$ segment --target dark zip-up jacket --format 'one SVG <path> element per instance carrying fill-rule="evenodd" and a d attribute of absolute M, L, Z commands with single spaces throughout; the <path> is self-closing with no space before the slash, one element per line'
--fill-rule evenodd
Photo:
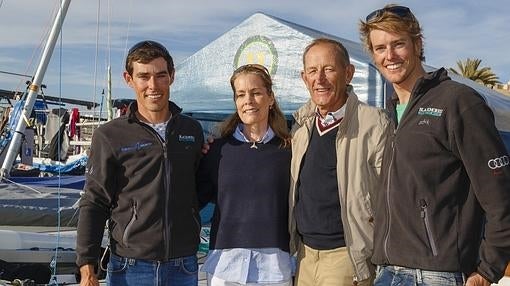
<path fill-rule="evenodd" d="M 476 271 L 493 283 L 502 277 L 505 268 L 510 259 L 510 168 L 507 151 L 495 127 L 493 114 L 481 96 L 471 88 L 451 80 L 443 68 L 418 80 L 412 92 L 407 108 L 392 138 L 392 143 L 386 149 L 383 168 L 384 188 L 378 195 L 373 262 L 379 265 L 395 265 L 428 270 L 470 273 Z M 395 109 L 396 97 L 388 108 L 396 123 Z"/>
<path fill-rule="evenodd" d="M 192 255 L 196 253 L 200 239 L 200 218 L 198 212 L 198 202 L 195 183 L 195 175 L 198 169 L 203 141 L 203 133 L 199 122 L 187 116 L 180 114 L 181 109 L 170 101 L 170 109 L 172 116 L 167 125 L 165 142 L 151 127 L 137 119 L 135 115 L 137 108 L 136 103 L 132 104 L 127 115 L 113 120 L 96 129 L 93 136 L 88 164 L 86 182 L 80 204 L 77 241 L 77 265 L 95 264 L 98 260 L 105 222 L 109 219 L 110 244 L 112 252 L 119 256 L 157 261 L 166 261 L 172 258 Z"/>

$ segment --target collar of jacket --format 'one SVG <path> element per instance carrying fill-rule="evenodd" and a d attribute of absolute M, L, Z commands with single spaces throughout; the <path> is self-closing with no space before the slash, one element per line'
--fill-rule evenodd
<path fill-rule="evenodd" d="M 415 98 L 419 98 L 422 95 L 428 90 L 434 86 L 438 85 L 440 82 L 452 79 L 448 75 L 446 68 L 441 68 L 435 71 L 427 73 L 421 78 L 417 80 L 413 88 L 409 102 L 413 101 Z M 399 100 L 396 92 L 394 92 L 391 99 L 390 103 L 393 108 L 398 104 Z"/>
<path fill-rule="evenodd" d="M 138 110 L 137 103 L 136 101 L 133 101 L 129 106 L 127 113 L 127 118 L 128 116 L 129 121 L 133 122 L 137 122 L 139 121 L 137 117 L 136 116 L 136 111 Z M 169 109 L 172 115 L 174 115 L 178 114 L 182 112 L 182 108 L 181 108 L 171 101 L 169 101 Z"/>
<path fill-rule="evenodd" d="M 445 68 L 441 68 L 435 71 L 425 74 L 422 78 L 418 79 L 414 86 L 409 100 L 407 109 L 410 109 L 412 105 L 414 105 L 428 90 L 446 80 L 450 80 L 450 77 L 448 77 L 447 72 Z M 396 92 L 394 92 L 391 99 L 387 101 L 386 108 L 388 110 L 390 118 L 397 127 L 397 120 L 396 107 L 399 102 Z"/>
<path fill-rule="evenodd" d="M 310 98 L 305 104 L 296 111 L 293 115 L 297 124 L 303 125 L 307 122 L 311 121 L 311 119 L 315 118 L 316 113 L 316 105 Z M 345 112 L 344 119 L 349 118 L 353 111 L 357 107 L 355 103 L 359 100 L 353 89 L 352 85 L 349 84 L 346 91 L 347 95 L 346 108 Z M 340 124 L 340 128 L 346 124 L 342 123 L 348 121 L 348 120 L 343 120 Z"/>

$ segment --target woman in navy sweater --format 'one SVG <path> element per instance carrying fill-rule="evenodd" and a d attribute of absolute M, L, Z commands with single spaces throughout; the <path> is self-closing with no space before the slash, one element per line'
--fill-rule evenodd
<path fill-rule="evenodd" d="M 212 202 L 216 205 L 212 221 L 209 254 L 202 268 L 208 274 L 208 285 L 260 285 L 283 286 L 292 285 L 291 260 L 289 253 L 288 214 L 288 197 L 291 159 L 290 138 L 285 118 L 277 104 L 272 88 L 272 81 L 268 71 L 263 65 L 247 64 L 235 70 L 230 80 L 234 96 L 236 112 L 220 126 L 220 137 L 211 145 L 208 153 L 202 160 L 198 185 L 201 203 Z"/>

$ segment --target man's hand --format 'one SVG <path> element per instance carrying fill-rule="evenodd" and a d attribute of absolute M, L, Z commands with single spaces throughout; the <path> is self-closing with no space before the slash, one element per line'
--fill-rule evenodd
<path fill-rule="evenodd" d="M 80 286 L 99 286 L 99 282 L 94 272 L 94 266 L 90 264 L 87 264 L 80 267 L 80 273 L 81 277 Z"/>
<path fill-rule="evenodd" d="M 479 274 L 475 272 L 474 272 L 472 273 L 471 273 L 466 281 L 466 286 L 489 286 L 492 284 L 484 278 L 484 277 Z"/>

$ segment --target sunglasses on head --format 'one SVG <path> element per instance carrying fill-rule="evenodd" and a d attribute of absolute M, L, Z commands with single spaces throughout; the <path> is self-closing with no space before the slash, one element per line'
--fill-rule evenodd
<path fill-rule="evenodd" d="M 269 71 L 268 70 L 265 66 L 258 64 L 247 64 L 237 68 L 234 72 L 235 73 L 239 73 L 244 71 L 255 70 L 259 70 L 263 72 L 268 75 L 269 75 Z"/>
<path fill-rule="evenodd" d="M 131 47 L 128 52 L 128 56 L 130 55 L 140 48 L 145 47 L 154 47 L 160 50 L 166 54 L 169 54 L 167 50 L 164 46 L 157 42 L 149 40 L 147 40 L 139 42 Z"/>
<path fill-rule="evenodd" d="M 372 12 L 366 16 L 366 22 L 370 22 L 369 21 L 382 15 L 383 13 L 388 12 L 396 15 L 400 17 L 404 17 L 412 15 L 412 14 L 411 10 L 407 7 L 403 6 L 390 6 L 392 7 L 387 7 L 380 9 L 376 10 Z"/>

